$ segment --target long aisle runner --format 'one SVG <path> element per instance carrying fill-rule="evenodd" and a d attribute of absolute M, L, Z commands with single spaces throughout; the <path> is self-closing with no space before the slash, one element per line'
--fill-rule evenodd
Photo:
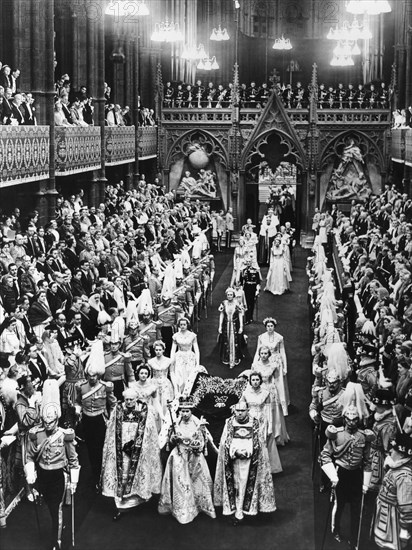
<path fill-rule="evenodd" d="M 308 412 L 310 397 L 311 371 L 309 323 L 307 302 L 306 251 L 297 249 L 290 293 L 276 297 L 262 290 L 259 301 L 258 320 L 244 329 L 249 338 L 246 355 L 239 366 L 231 370 L 220 363 L 217 344 L 218 308 L 232 275 L 232 254 L 227 252 L 216 254 L 216 273 L 212 302 L 208 304 L 207 320 L 203 311 L 198 332 L 201 362 L 213 376 L 233 378 L 250 366 L 255 351 L 257 336 L 265 330 L 262 321 L 266 316 L 274 316 L 278 322 L 277 330 L 284 336 L 288 363 L 288 378 L 291 400 L 290 412 L 286 422 L 291 441 L 279 449 L 283 472 L 274 476 L 276 498 L 278 510 L 272 514 L 262 514 L 250 519 L 241 527 L 233 527 L 230 521 L 220 515 L 214 520 L 201 514 L 190 524 L 183 526 L 170 516 L 158 516 L 156 499 L 133 510 L 117 523 L 112 522 L 114 506 L 111 500 L 94 495 L 89 486 L 79 485 L 76 516 L 76 549 L 81 550 L 189 550 L 314 550 L 314 529 L 313 496 L 311 477 L 311 428 Z M 39 550 L 44 547 L 38 540 L 34 510 L 27 502 L 12 514 L 5 532 L 0 533 L 1 550 Z M 66 508 L 65 515 L 67 524 L 63 539 L 66 543 L 65 548 L 69 548 L 70 514 Z M 43 510 L 40 515 L 43 534 L 47 533 L 49 521 L 47 511 Z M 81 476 L 88 476 L 88 469 L 86 465 Z M 261 274 L 266 277 L 266 270 Z"/>

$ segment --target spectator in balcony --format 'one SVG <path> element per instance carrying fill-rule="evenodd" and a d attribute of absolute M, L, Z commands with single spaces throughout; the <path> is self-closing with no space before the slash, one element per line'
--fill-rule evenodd
<path fill-rule="evenodd" d="M 22 107 L 23 98 L 21 94 L 16 94 L 11 102 L 11 114 L 7 120 L 6 124 L 15 126 L 20 125 L 24 125 L 25 123 L 24 113 Z"/>
<path fill-rule="evenodd" d="M 69 105 L 69 97 L 67 93 L 63 93 L 60 98 L 61 100 L 63 113 L 66 119 L 70 125 L 73 125 L 73 121 L 70 110 Z"/>
<path fill-rule="evenodd" d="M 17 85 L 17 81 L 20 76 L 21 73 L 19 69 L 14 69 L 11 74 L 10 77 L 12 93 L 15 94 L 17 93 L 18 89 Z"/>
<path fill-rule="evenodd" d="M 12 92 L 10 87 L 6 87 L 4 92 L 3 102 L 2 117 L 3 124 L 7 124 L 7 122 L 12 112 Z"/>
<path fill-rule="evenodd" d="M 4 87 L 2 86 L 0 86 L 0 124 L 3 124 L 3 109 L 4 91 Z"/>
<path fill-rule="evenodd" d="M 106 125 L 109 126 L 117 126 L 117 118 L 115 112 L 115 105 L 110 103 L 107 107 L 106 116 Z"/>
<path fill-rule="evenodd" d="M 155 126 L 156 123 L 154 117 L 154 110 L 152 109 L 147 110 L 149 111 L 147 117 L 148 124 L 146 125 Z"/>
<path fill-rule="evenodd" d="M 5 89 L 8 88 L 12 89 L 11 70 L 9 66 L 10 65 L 3 65 L 3 66 L 0 72 L 0 85 L 4 87 Z"/>
<path fill-rule="evenodd" d="M 14 263 L 14 260 L 10 252 L 10 245 L 8 242 L 4 242 L 1 246 L 0 259 L 0 268 L 3 274 L 8 272 L 8 268 L 10 264 Z"/>
<path fill-rule="evenodd" d="M 121 113 L 123 118 L 124 124 L 127 126 L 132 126 L 133 124 L 129 106 L 125 106 Z"/>
<path fill-rule="evenodd" d="M 65 116 L 63 111 L 63 107 L 62 103 L 60 99 L 56 99 L 55 102 L 54 119 L 56 127 L 57 126 L 73 126 L 73 124 L 70 124 L 67 120 Z"/>
<path fill-rule="evenodd" d="M 84 121 L 83 112 L 83 102 L 80 98 L 76 97 L 75 96 L 73 103 L 71 104 L 70 111 L 72 120 L 74 125 L 76 126 L 80 126 L 84 127 L 89 125 Z"/>
<path fill-rule="evenodd" d="M 35 114 L 35 107 L 33 107 L 34 100 L 32 94 L 28 92 L 29 93 L 22 94 L 23 98 L 22 110 L 23 110 L 25 121 L 25 125 L 37 125 Z"/>
<path fill-rule="evenodd" d="M 94 113 L 93 98 L 89 97 L 84 100 L 84 106 L 83 113 L 84 121 L 89 125 L 94 125 L 93 114 Z"/>

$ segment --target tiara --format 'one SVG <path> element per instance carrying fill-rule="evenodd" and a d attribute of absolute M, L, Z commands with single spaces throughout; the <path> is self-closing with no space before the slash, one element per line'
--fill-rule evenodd
<path fill-rule="evenodd" d="M 277 323 L 277 322 L 275 318 L 271 317 L 268 317 L 263 320 L 263 324 L 265 325 L 270 322 L 274 324 L 276 327 Z"/>

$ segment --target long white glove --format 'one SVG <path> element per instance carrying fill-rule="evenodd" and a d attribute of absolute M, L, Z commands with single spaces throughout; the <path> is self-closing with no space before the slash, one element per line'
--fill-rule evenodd
<path fill-rule="evenodd" d="M 330 463 L 323 464 L 321 468 L 331 481 L 332 487 L 336 487 L 337 484 L 339 480 L 337 472 L 335 467 L 333 463 L 329 462 Z"/>
<path fill-rule="evenodd" d="M 37 478 L 37 474 L 35 468 L 35 463 L 33 462 L 27 462 L 25 466 L 24 467 L 26 478 L 28 485 L 33 485 L 35 482 Z"/>
<path fill-rule="evenodd" d="M 70 486 L 71 492 L 73 495 L 76 491 L 79 478 L 80 468 L 79 466 L 78 468 L 74 468 L 70 469 Z"/>
<path fill-rule="evenodd" d="M 363 483 L 362 490 L 364 494 L 366 494 L 369 488 L 370 483 L 371 479 L 372 473 L 371 471 L 364 471 L 363 474 Z"/>

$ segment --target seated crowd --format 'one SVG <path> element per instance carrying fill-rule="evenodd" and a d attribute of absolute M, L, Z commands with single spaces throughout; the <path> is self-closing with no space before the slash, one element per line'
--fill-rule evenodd
<path fill-rule="evenodd" d="M 312 400 L 309 411 L 322 445 L 334 438 L 334 432 L 347 423 L 344 406 L 349 403 L 355 406 L 357 419 L 362 429 L 369 428 L 373 433 L 370 460 L 365 462 L 364 493 L 368 490 L 374 494 L 373 504 L 379 491 L 377 514 L 373 532 L 377 545 L 387 549 L 391 537 L 405 547 L 410 535 L 410 514 L 412 509 L 411 482 L 408 477 L 394 479 L 388 468 L 397 468 L 412 456 L 412 300 L 412 200 L 391 185 L 386 185 L 383 193 L 363 203 L 353 201 L 349 213 L 345 214 L 334 205 L 332 212 L 316 213 L 314 227 L 317 231 L 312 256 L 308 259 L 309 294 L 313 315 L 313 377 Z M 379 522 L 381 518 L 380 502 L 391 502 L 390 506 L 397 504 L 396 520 L 382 532 Z M 393 460 L 392 448 L 404 454 L 404 461 L 397 463 Z M 335 486 L 335 474 L 325 466 L 321 467 Z M 351 505 L 360 507 L 360 497 L 349 496 Z M 343 540 L 336 522 L 334 534 L 337 541 Z M 326 487 L 327 476 L 321 478 L 321 491 Z M 325 446 L 320 461 L 326 457 Z"/>
<path fill-rule="evenodd" d="M 65 74 L 55 83 L 55 126 L 89 126 L 95 124 L 93 115 L 94 111 L 93 99 L 88 93 L 86 86 L 81 86 L 77 92 L 73 92 L 69 75 Z M 111 87 L 105 82 L 104 98 L 105 96 L 105 124 L 108 126 L 129 126 L 133 125 L 133 120 L 131 111 L 129 106 L 122 107 L 118 104 L 113 103 L 111 97 Z M 138 122 L 140 126 L 155 126 L 154 110 L 147 108 L 140 105 L 140 96 L 139 98 L 139 118 Z"/>
<path fill-rule="evenodd" d="M 31 92 L 21 92 L 18 86 L 18 80 L 20 76 L 20 70 L 16 69 L 12 70 L 10 66 L 0 61 L 0 125 L 10 125 L 14 126 L 21 125 L 36 125 L 35 108 L 33 105 L 34 100 Z"/>
<path fill-rule="evenodd" d="M 200 79 L 194 85 L 180 82 L 167 82 L 163 91 L 163 108 L 229 108 L 233 103 L 237 103 L 244 108 L 263 108 L 273 90 L 281 96 L 284 106 L 289 109 L 307 109 L 309 102 L 309 86 L 305 87 L 298 81 L 294 87 L 290 84 L 275 82 L 269 84 L 265 82 L 260 86 L 253 81 L 248 86 L 243 82 L 236 91 L 231 82 L 226 85 L 209 82 L 205 86 Z M 377 85 L 371 83 L 366 86 L 359 84 L 355 87 L 350 82 L 346 88 L 343 83 L 339 83 L 336 87 L 332 85 L 326 86 L 322 82 L 318 88 L 318 109 L 371 109 L 375 108 L 388 109 L 392 94 L 384 82 Z"/>

